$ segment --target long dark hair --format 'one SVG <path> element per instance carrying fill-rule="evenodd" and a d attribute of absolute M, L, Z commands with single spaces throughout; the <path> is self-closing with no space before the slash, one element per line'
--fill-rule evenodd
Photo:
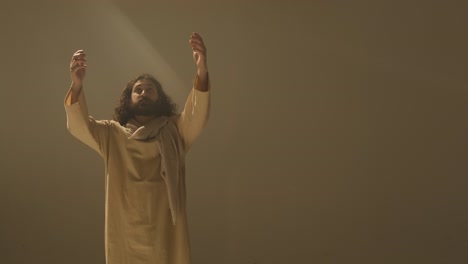
<path fill-rule="evenodd" d="M 132 90 L 134 85 L 137 81 L 146 79 L 152 81 L 155 85 L 157 89 L 158 96 L 158 100 L 160 104 L 158 115 L 161 116 L 171 116 L 176 114 L 176 105 L 168 95 L 164 91 L 161 84 L 156 78 L 149 74 L 141 74 L 132 80 L 128 82 L 126 87 L 123 91 L 120 97 L 120 101 L 118 107 L 115 108 L 114 113 L 114 120 L 118 122 L 123 126 L 126 125 L 129 120 L 134 117 L 131 108 L 131 98 Z"/>

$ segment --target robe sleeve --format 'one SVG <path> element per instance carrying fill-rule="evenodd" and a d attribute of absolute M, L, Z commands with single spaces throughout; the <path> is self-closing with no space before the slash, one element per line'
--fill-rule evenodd
<path fill-rule="evenodd" d="M 195 79 L 193 87 L 188 97 L 183 110 L 179 117 L 177 121 L 178 130 L 184 143 L 185 152 L 187 152 L 190 147 L 197 137 L 200 135 L 208 120 L 210 111 L 210 82 L 208 78 L 208 91 L 204 92 L 200 91 L 196 89 L 197 85 L 201 85 L 199 83 L 198 75 Z"/>
<path fill-rule="evenodd" d="M 104 156 L 104 145 L 107 141 L 109 134 L 109 129 L 110 123 L 107 121 L 98 121 L 88 115 L 88 110 L 83 90 L 80 93 L 77 102 L 71 104 L 71 89 L 67 94 L 64 101 L 67 119 L 67 128 L 72 135 L 96 151 L 102 156 Z"/>

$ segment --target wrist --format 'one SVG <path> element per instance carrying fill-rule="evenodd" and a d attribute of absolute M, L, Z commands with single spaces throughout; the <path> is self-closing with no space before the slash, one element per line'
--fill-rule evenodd
<path fill-rule="evenodd" d="M 198 68 L 197 71 L 197 75 L 201 78 L 206 78 L 208 74 L 208 71 L 206 67 L 202 67 L 204 68 Z"/>
<path fill-rule="evenodd" d="M 72 81 L 71 84 L 71 89 L 76 90 L 78 90 L 82 88 L 82 82 Z"/>
<path fill-rule="evenodd" d="M 206 70 L 198 70 L 197 73 L 197 77 L 195 80 L 194 88 L 199 91 L 205 92 L 209 90 L 209 86 L 208 73 Z"/>

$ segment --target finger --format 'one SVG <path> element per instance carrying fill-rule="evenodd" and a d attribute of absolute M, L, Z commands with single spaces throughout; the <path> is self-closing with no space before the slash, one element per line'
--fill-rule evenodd
<path fill-rule="evenodd" d="M 87 61 L 85 60 L 86 54 L 85 55 L 84 50 L 77 50 L 72 56 L 72 58 L 71 63 L 72 63 L 77 60 L 82 60 Z"/>
<path fill-rule="evenodd" d="M 73 54 L 84 53 L 84 50 L 80 50 L 82 49 L 78 50 Z"/>
<path fill-rule="evenodd" d="M 78 50 L 80 51 L 75 52 L 72 57 L 72 59 L 85 58 L 86 56 L 86 55 L 83 50 Z"/>
<path fill-rule="evenodd" d="M 84 70 L 88 67 L 86 66 L 79 66 L 79 65 L 73 68 L 70 68 L 70 72 L 73 74 L 76 74 L 78 71 L 83 69 Z"/>
<path fill-rule="evenodd" d="M 203 41 L 198 40 L 194 39 L 190 39 L 192 40 L 189 40 L 190 45 L 196 45 L 194 44 L 200 45 L 204 45 Z"/>
<path fill-rule="evenodd" d="M 195 49 L 200 50 L 204 52 L 206 52 L 206 47 L 205 47 L 201 45 L 192 45 L 192 49 Z"/>
<path fill-rule="evenodd" d="M 78 69 L 87 68 L 87 67 L 86 63 L 85 65 L 77 65 L 79 64 L 75 65 L 69 69 L 72 71 L 74 71 Z"/>
<path fill-rule="evenodd" d="M 87 62 L 87 60 L 83 58 L 80 57 L 72 59 L 71 63 L 69 64 L 72 64 L 76 62 L 81 63 Z"/>
<path fill-rule="evenodd" d="M 79 59 L 85 59 L 86 55 L 84 54 L 74 54 L 72 58 L 72 59 L 76 59 L 74 60 Z"/>
<path fill-rule="evenodd" d="M 79 50 L 75 52 L 74 55 L 83 54 L 85 54 L 83 50 Z"/>
<path fill-rule="evenodd" d="M 190 44 L 192 48 L 199 48 L 206 49 L 206 47 L 202 44 L 196 43 L 192 43 Z"/>
<path fill-rule="evenodd" d="M 70 67 L 71 72 L 72 71 L 80 68 L 87 68 L 87 64 L 79 65 L 81 64 L 74 64 L 76 65 L 72 65 L 72 67 Z"/>
<path fill-rule="evenodd" d="M 82 57 L 86 57 L 86 54 L 84 53 L 76 53 L 74 54 L 73 54 L 72 58 Z"/>
<path fill-rule="evenodd" d="M 194 33 L 193 31 L 192 36 L 195 36 L 201 38 L 201 35 L 199 33 L 195 32 Z"/>
<path fill-rule="evenodd" d="M 189 41 L 191 42 L 194 41 L 199 43 L 203 43 L 203 39 L 199 36 L 195 35 L 192 35 Z"/>
<path fill-rule="evenodd" d="M 86 64 L 86 61 L 88 60 L 82 59 L 73 59 L 70 64 L 70 68 L 74 66 L 73 65 L 77 64 L 80 65 Z"/>
<path fill-rule="evenodd" d="M 73 63 L 70 67 L 71 72 L 72 71 L 79 68 L 86 68 L 87 66 L 87 64 L 83 63 L 81 64 L 77 62 Z"/>
<path fill-rule="evenodd" d="M 195 33 L 193 33 L 190 37 L 190 39 L 195 39 L 201 41 L 203 41 L 203 39 L 199 34 Z"/>
<path fill-rule="evenodd" d="M 202 39 L 200 38 L 202 38 L 201 35 L 195 32 L 193 33 L 192 33 L 191 37 L 198 38 Z"/>
<path fill-rule="evenodd" d="M 193 41 L 191 42 L 190 43 L 190 44 L 193 48 L 194 46 L 201 47 L 205 47 L 204 43 L 202 42 Z"/>

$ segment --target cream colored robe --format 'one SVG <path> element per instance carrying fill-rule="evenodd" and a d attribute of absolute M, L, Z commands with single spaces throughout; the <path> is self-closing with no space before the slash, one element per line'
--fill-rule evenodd
<path fill-rule="evenodd" d="M 89 116 L 83 90 L 77 103 L 71 104 L 71 90 L 65 98 L 65 106 L 67 117 L 67 126 L 71 134 L 99 153 L 105 162 L 105 252 L 107 264 L 187 264 L 191 263 L 186 211 L 185 175 L 183 171 L 179 184 L 179 192 L 180 208 L 175 225 L 173 225 L 166 185 L 161 175 L 161 157 L 156 140 L 143 141 L 128 139 L 132 132 L 115 121 L 96 120 Z M 195 89 L 199 79 L 196 79 L 182 113 L 171 118 L 176 124 L 186 152 L 202 130 L 209 116 L 210 92 L 201 92 Z"/>

